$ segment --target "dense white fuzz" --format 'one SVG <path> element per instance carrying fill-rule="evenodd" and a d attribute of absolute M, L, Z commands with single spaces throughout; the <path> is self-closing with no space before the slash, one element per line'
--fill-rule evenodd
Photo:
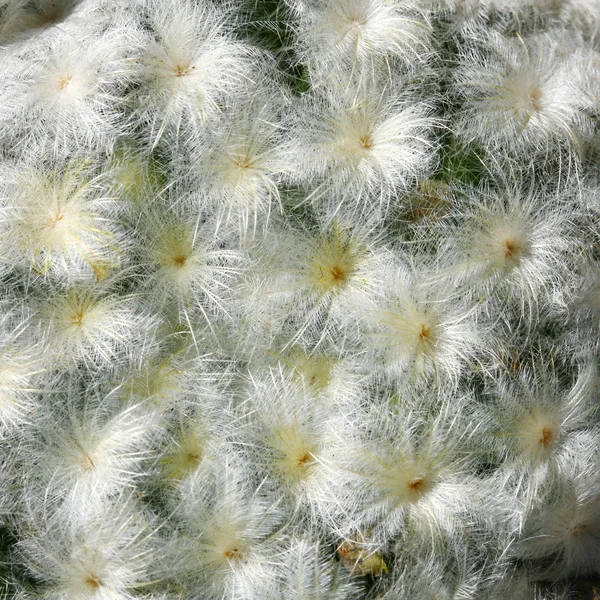
<path fill-rule="evenodd" d="M 362 531 L 368 531 L 375 544 L 384 545 L 401 535 L 404 547 L 424 548 L 439 553 L 448 544 L 464 544 L 468 537 L 484 535 L 482 524 L 486 515 L 497 514 L 499 507 L 485 490 L 490 486 L 476 477 L 473 460 L 460 450 L 477 429 L 461 414 L 468 399 L 446 400 L 437 408 L 419 396 L 402 396 L 373 407 L 360 418 L 356 417 L 352 427 L 333 432 L 333 445 L 323 460 L 328 476 L 323 496 L 323 511 L 330 514 L 331 526 L 342 536 L 352 540 Z"/>
<path fill-rule="evenodd" d="M 399 268 L 387 281 L 385 299 L 372 314 L 373 329 L 368 339 L 378 363 L 382 365 L 387 376 L 404 378 L 412 386 L 416 382 L 434 378 L 439 385 L 444 382 L 457 382 L 459 376 L 473 359 L 482 344 L 482 333 L 476 326 L 472 306 L 456 298 L 452 287 L 445 289 L 435 284 L 440 274 L 440 267 L 419 261 L 409 266 Z"/>
<path fill-rule="evenodd" d="M 74 525 L 64 513 L 56 518 L 48 518 L 40 514 L 31 514 L 32 523 L 19 549 L 27 568 L 43 589 L 43 597 L 50 600 L 127 600 L 138 597 L 134 591 L 136 587 L 147 583 L 146 571 L 152 558 L 147 519 L 133 502 L 122 501 L 99 516 L 92 516 Z"/>
<path fill-rule="evenodd" d="M 213 213 L 217 223 L 237 225 L 242 240 L 268 225 L 270 213 L 274 210 L 281 212 L 282 208 L 278 186 L 285 171 L 291 170 L 288 162 L 290 142 L 287 138 L 287 122 L 290 117 L 284 113 L 290 108 L 287 104 L 281 105 L 280 100 L 283 90 L 276 97 L 271 91 L 263 92 L 259 88 L 254 94 L 253 102 L 241 102 L 226 114 L 223 125 L 209 141 L 211 150 L 198 161 L 196 169 L 206 196 L 206 209 Z"/>
<path fill-rule="evenodd" d="M 566 336 L 567 342 L 575 355 L 586 354 L 589 350 L 596 351 L 600 346 L 600 265 L 595 262 L 585 262 L 582 266 L 580 272 L 576 274 L 571 283 L 571 290 L 561 290 L 566 292 L 569 322 L 572 327 Z"/>
<path fill-rule="evenodd" d="M 308 199 L 317 207 L 326 206 L 333 210 L 334 215 L 339 211 L 346 212 L 355 217 L 372 216 L 374 208 L 384 211 L 406 187 L 428 171 L 436 157 L 437 147 L 433 134 L 436 123 L 430 106 L 416 102 L 404 94 L 402 89 L 363 85 L 357 90 L 330 88 L 316 92 L 308 97 L 300 106 L 292 132 L 298 143 L 296 151 L 298 157 L 297 174 L 299 181 L 307 188 Z"/>
<path fill-rule="evenodd" d="M 434 553 L 430 552 L 416 552 L 408 550 L 399 544 L 397 548 L 397 561 L 394 567 L 395 577 L 387 593 L 381 600 L 407 600 L 419 598 L 435 600 L 478 600 L 487 596 L 488 590 L 484 587 L 490 574 L 491 565 L 481 565 L 481 556 L 466 547 L 457 548 L 455 552 Z"/>
<path fill-rule="evenodd" d="M 28 347 L 18 343 L 18 340 L 13 341 L 7 336 L 7 341 L 0 345 L 0 437 L 4 437 L 5 432 L 21 422 L 28 420 L 35 406 L 34 395 L 36 391 L 35 376 L 44 370 L 39 358 L 40 347 Z"/>
<path fill-rule="evenodd" d="M 315 482 L 322 474 L 322 467 L 319 460 L 323 446 L 327 443 L 328 433 L 327 421 L 332 418 L 332 408 L 324 398 L 317 398 L 300 382 L 284 376 L 282 371 L 271 370 L 263 379 L 252 379 L 253 388 L 250 393 L 251 406 L 258 419 L 254 436 L 254 446 L 251 450 L 252 460 L 269 478 L 276 493 L 284 493 L 296 508 L 300 508 L 306 501 L 310 502 L 316 491 Z"/>
<path fill-rule="evenodd" d="M 19 306 L 19 303 L 15 297 L 8 296 L 0 300 L 0 440 L 4 440 L 20 423 L 29 422 L 36 409 L 39 387 L 44 380 L 39 376 L 46 370 L 46 365 L 41 356 L 41 347 L 30 342 L 31 321 L 24 308 Z"/>
<path fill-rule="evenodd" d="M 282 558 L 280 586 L 269 595 L 267 600 L 279 600 L 283 598 L 294 600 L 305 600 L 311 598 L 318 598 L 322 600 L 348 600 L 359 597 L 363 591 L 360 585 L 352 581 L 339 562 L 335 561 L 331 555 L 327 556 L 329 549 L 323 545 L 306 538 L 299 539 L 294 538 L 289 541 L 289 546 Z"/>
<path fill-rule="evenodd" d="M 544 559 L 539 568 L 541 577 L 559 578 L 571 575 L 589 574 L 597 571 L 600 553 L 600 483 L 598 458 L 600 447 L 600 438 L 597 434 L 592 441 L 586 440 L 574 447 L 565 460 L 563 467 L 563 474 L 557 484 L 538 502 L 538 506 L 528 516 L 518 550 L 520 557 L 530 559 Z"/>
<path fill-rule="evenodd" d="M 272 271 L 266 275 L 262 297 L 257 301 L 270 304 L 270 319 L 275 318 L 293 328 L 291 343 L 306 333 L 322 341 L 335 324 L 352 320 L 355 325 L 365 312 L 374 308 L 374 300 L 382 284 L 386 266 L 391 260 L 391 254 L 380 246 L 373 238 L 369 224 L 352 227 L 335 222 L 310 233 L 283 233 L 272 241 L 268 240 L 269 262 L 263 268 L 271 266 Z"/>
<path fill-rule="evenodd" d="M 298 15 L 297 35 L 300 43 L 300 59 L 308 64 L 316 82 L 331 76 L 332 72 L 337 76 L 348 77 L 352 74 L 369 78 L 379 71 L 388 74 L 397 65 L 402 68 L 421 63 L 431 51 L 429 36 L 429 25 L 422 14 L 415 10 L 419 3 L 394 0 L 287 0 Z"/>
<path fill-rule="evenodd" d="M 185 520 L 181 525 L 183 537 L 173 540 L 173 559 L 176 566 L 176 578 L 192 598 L 209 600 L 227 598 L 250 600 L 267 596 L 277 581 L 275 567 L 283 551 L 275 532 L 282 519 L 281 509 L 257 492 L 253 495 L 248 488 L 244 471 L 248 466 L 241 463 L 234 465 L 232 452 L 223 455 L 215 469 L 215 476 L 212 481 L 203 475 L 186 488 L 181 488 L 181 504 L 180 514 Z M 169 565 L 165 565 L 165 573 L 172 576 Z"/>
<path fill-rule="evenodd" d="M 232 28 L 223 12 L 216 11 L 213 3 L 207 0 L 196 2 L 189 0 L 148 0 L 146 6 L 148 25 L 152 30 L 142 42 L 142 48 L 137 67 L 139 86 L 134 93 L 138 108 L 135 115 L 137 123 L 146 128 L 144 134 L 150 146 L 154 147 L 166 133 L 175 144 L 181 138 L 197 142 L 202 137 L 207 121 L 218 115 L 225 103 L 250 77 L 249 47 L 235 40 L 231 33 Z"/>
<path fill-rule="evenodd" d="M 14 72 L 15 86 L 9 85 L 1 97 L 2 101 L 16 106 L 12 120 L 0 124 L 3 135 L 10 138 L 17 148 L 29 151 L 46 151 L 62 157 L 98 150 L 111 150 L 119 129 L 120 96 L 129 78 L 124 54 L 127 41 L 124 31 L 108 30 L 94 33 L 84 44 L 65 32 L 50 38 L 48 42 L 34 47 L 31 52 L 23 51 Z"/>
<path fill-rule="evenodd" d="M 5 253 L 17 253 L 13 264 L 23 269 L 28 269 L 32 276 L 39 275 L 50 276 L 60 280 L 87 279 L 93 278 L 100 281 L 117 268 L 121 261 L 121 253 L 125 245 L 116 225 L 117 208 L 113 198 L 103 196 L 102 179 L 88 161 L 82 160 L 59 165 L 46 171 L 42 162 L 33 167 L 18 163 L 12 168 L 7 183 L 7 216 L 5 224 L 0 226 L 4 233 L 0 246 Z"/>
<path fill-rule="evenodd" d="M 568 220 L 573 214 L 572 208 L 567 212 L 565 201 L 569 197 L 567 193 L 549 190 L 525 190 L 503 183 L 496 189 L 484 187 L 467 190 L 468 195 L 454 214 L 454 233 L 444 241 L 447 260 L 452 263 L 447 271 L 447 276 L 461 282 L 466 293 L 481 302 L 483 310 L 494 320 L 506 319 L 508 315 L 505 309 L 511 306 L 519 312 L 526 325 L 531 326 L 535 321 L 534 314 L 552 300 L 554 290 L 565 284 L 566 260 L 574 250 L 572 228 Z"/>
<path fill-rule="evenodd" d="M 162 308 L 166 303 L 174 302 L 182 313 L 201 312 L 210 325 L 214 313 L 228 314 L 228 304 L 233 294 L 231 282 L 242 266 L 243 253 L 237 250 L 229 249 L 227 231 L 219 230 L 202 215 L 181 218 L 174 213 L 154 208 L 146 212 L 140 225 L 143 236 L 140 241 L 140 252 L 146 263 L 145 289 L 154 308 Z"/>
<path fill-rule="evenodd" d="M 563 582 L 557 583 L 541 582 L 534 577 L 528 576 L 527 571 L 523 569 L 511 569 L 505 574 L 499 574 L 492 580 L 486 592 L 489 592 L 489 596 L 485 596 L 491 600 L 504 600 L 508 598 L 512 600 L 565 600 L 576 597 L 577 589 L 577 585 L 570 582 Z"/>
<path fill-rule="evenodd" d="M 62 364 L 81 361 L 88 367 L 113 366 L 133 351 L 140 351 L 144 346 L 151 329 L 157 325 L 156 319 L 151 319 L 138 312 L 136 300 L 132 297 L 111 295 L 108 287 L 82 286 L 66 289 L 54 289 L 40 306 L 38 317 L 55 364 Z"/>
<path fill-rule="evenodd" d="M 149 454 L 153 437 L 160 432 L 150 415 L 140 406 L 120 406 L 109 396 L 102 398 L 92 398 L 89 392 L 84 410 L 79 406 L 83 398 L 73 390 L 67 394 L 58 394 L 50 400 L 58 404 L 59 408 L 41 411 L 38 420 L 38 427 L 31 431 L 32 436 L 26 443 L 23 456 L 34 466 L 25 490 L 32 505 L 43 505 L 50 514 L 57 511 L 67 515 L 72 524 L 83 522 L 92 515 L 101 515 L 125 487 L 132 487 L 136 478 L 140 476 L 140 465 Z"/>
<path fill-rule="evenodd" d="M 599 0 L 0 0 L 0 597 L 15 600 L 567 600 L 586 578 L 600 577 L 600 15 Z"/>
<path fill-rule="evenodd" d="M 550 156 L 562 146 L 578 151 L 581 136 L 591 131 L 589 119 L 586 112 L 592 105 L 585 89 L 582 69 L 586 64 L 579 52 L 564 53 L 565 45 L 575 46 L 576 40 L 561 38 L 561 32 L 522 37 L 518 34 L 510 38 L 489 30 L 484 31 L 467 29 L 464 34 L 466 42 L 461 53 L 461 67 L 455 72 L 455 90 L 465 100 L 456 122 L 459 132 L 467 138 L 494 149 L 506 150 L 512 153 L 533 152 L 547 152 Z"/>
<path fill-rule="evenodd" d="M 600 2 L 597 0 L 563 0 L 559 3 L 562 18 L 569 24 L 573 24 L 576 28 L 580 28 L 594 35 L 600 21 Z"/>
<path fill-rule="evenodd" d="M 592 363 L 582 366 L 577 381 L 570 390 L 560 388 L 557 381 L 546 376 L 540 381 L 533 381 L 530 374 L 522 372 L 514 385 L 505 379 L 498 382 L 497 397 L 486 404 L 484 409 L 491 417 L 490 428 L 482 441 L 490 445 L 501 458 L 504 464 L 496 474 L 504 486 L 510 486 L 512 493 L 529 508 L 538 496 L 541 486 L 551 484 L 555 479 L 563 474 L 565 455 L 573 451 L 573 447 L 583 443 L 590 443 L 589 433 L 584 429 L 597 411 L 593 403 L 596 398 L 595 390 L 598 379 L 597 369 Z M 553 371 L 543 364 L 537 370 L 542 373 Z"/>

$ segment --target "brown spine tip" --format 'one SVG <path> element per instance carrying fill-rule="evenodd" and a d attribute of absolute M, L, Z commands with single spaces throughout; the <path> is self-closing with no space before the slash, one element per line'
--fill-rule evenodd
<path fill-rule="evenodd" d="M 547 447 L 552 443 L 553 434 L 552 430 L 548 427 L 544 427 L 542 430 L 541 435 L 539 441 L 540 445 Z"/>
<path fill-rule="evenodd" d="M 308 452 L 305 452 L 298 460 L 298 466 L 305 467 L 309 466 L 313 459 L 312 455 Z"/>
<path fill-rule="evenodd" d="M 183 267 L 187 261 L 187 257 L 186 256 L 182 254 L 177 254 L 173 259 L 174 264 L 178 267 Z"/>
<path fill-rule="evenodd" d="M 513 240 L 507 240 L 504 242 L 505 252 L 505 258 L 510 259 L 515 259 L 518 254 L 520 250 L 520 245 Z"/>
<path fill-rule="evenodd" d="M 422 491 L 426 484 L 426 480 L 425 477 L 421 476 L 414 479 L 409 482 L 408 485 L 409 489 L 413 492 L 417 492 Z"/>
<path fill-rule="evenodd" d="M 369 150 L 373 148 L 373 142 L 372 138 L 368 135 L 364 135 L 359 138 L 359 140 L 361 145 L 363 149 Z"/>
<path fill-rule="evenodd" d="M 189 74 L 191 70 L 189 66 L 183 65 L 177 65 L 175 72 L 177 77 L 183 77 L 189 75 Z"/>
<path fill-rule="evenodd" d="M 228 549 L 224 552 L 224 556 L 229 560 L 233 560 L 238 558 L 239 557 L 241 553 L 239 549 L 237 547 L 233 547 L 233 548 Z"/>
<path fill-rule="evenodd" d="M 422 324 L 420 328 L 419 335 L 419 340 L 421 341 L 425 341 L 430 338 L 431 334 L 431 328 L 426 325 L 427 324 Z"/>
<path fill-rule="evenodd" d="M 331 275 L 333 279 L 337 282 L 342 282 L 346 280 L 347 276 L 347 275 L 344 269 L 339 266 L 333 266 L 330 270 Z"/>
<path fill-rule="evenodd" d="M 71 317 L 71 323 L 76 326 L 80 326 L 79 327 L 83 325 L 83 320 L 84 316 L 82 311 L 78 311 L 73 315 Z"/>
<path fill-rule="evenodd" d="M 90 587 L 94 589 L 99 589 L 102 584 L 102 581 L 95 575 L 91 573 L 88 573 L 85 579 L 85 583 Z"/>

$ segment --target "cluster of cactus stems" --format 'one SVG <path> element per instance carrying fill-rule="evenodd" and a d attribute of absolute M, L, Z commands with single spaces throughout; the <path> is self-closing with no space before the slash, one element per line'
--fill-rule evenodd
<path fill-rule="evenodd" d="M 600 574 L 600 1 L 589 0 L 0 0 L 0 583 L 7 600 L 555 600 L 570 598 L 575 581 Z"/>

